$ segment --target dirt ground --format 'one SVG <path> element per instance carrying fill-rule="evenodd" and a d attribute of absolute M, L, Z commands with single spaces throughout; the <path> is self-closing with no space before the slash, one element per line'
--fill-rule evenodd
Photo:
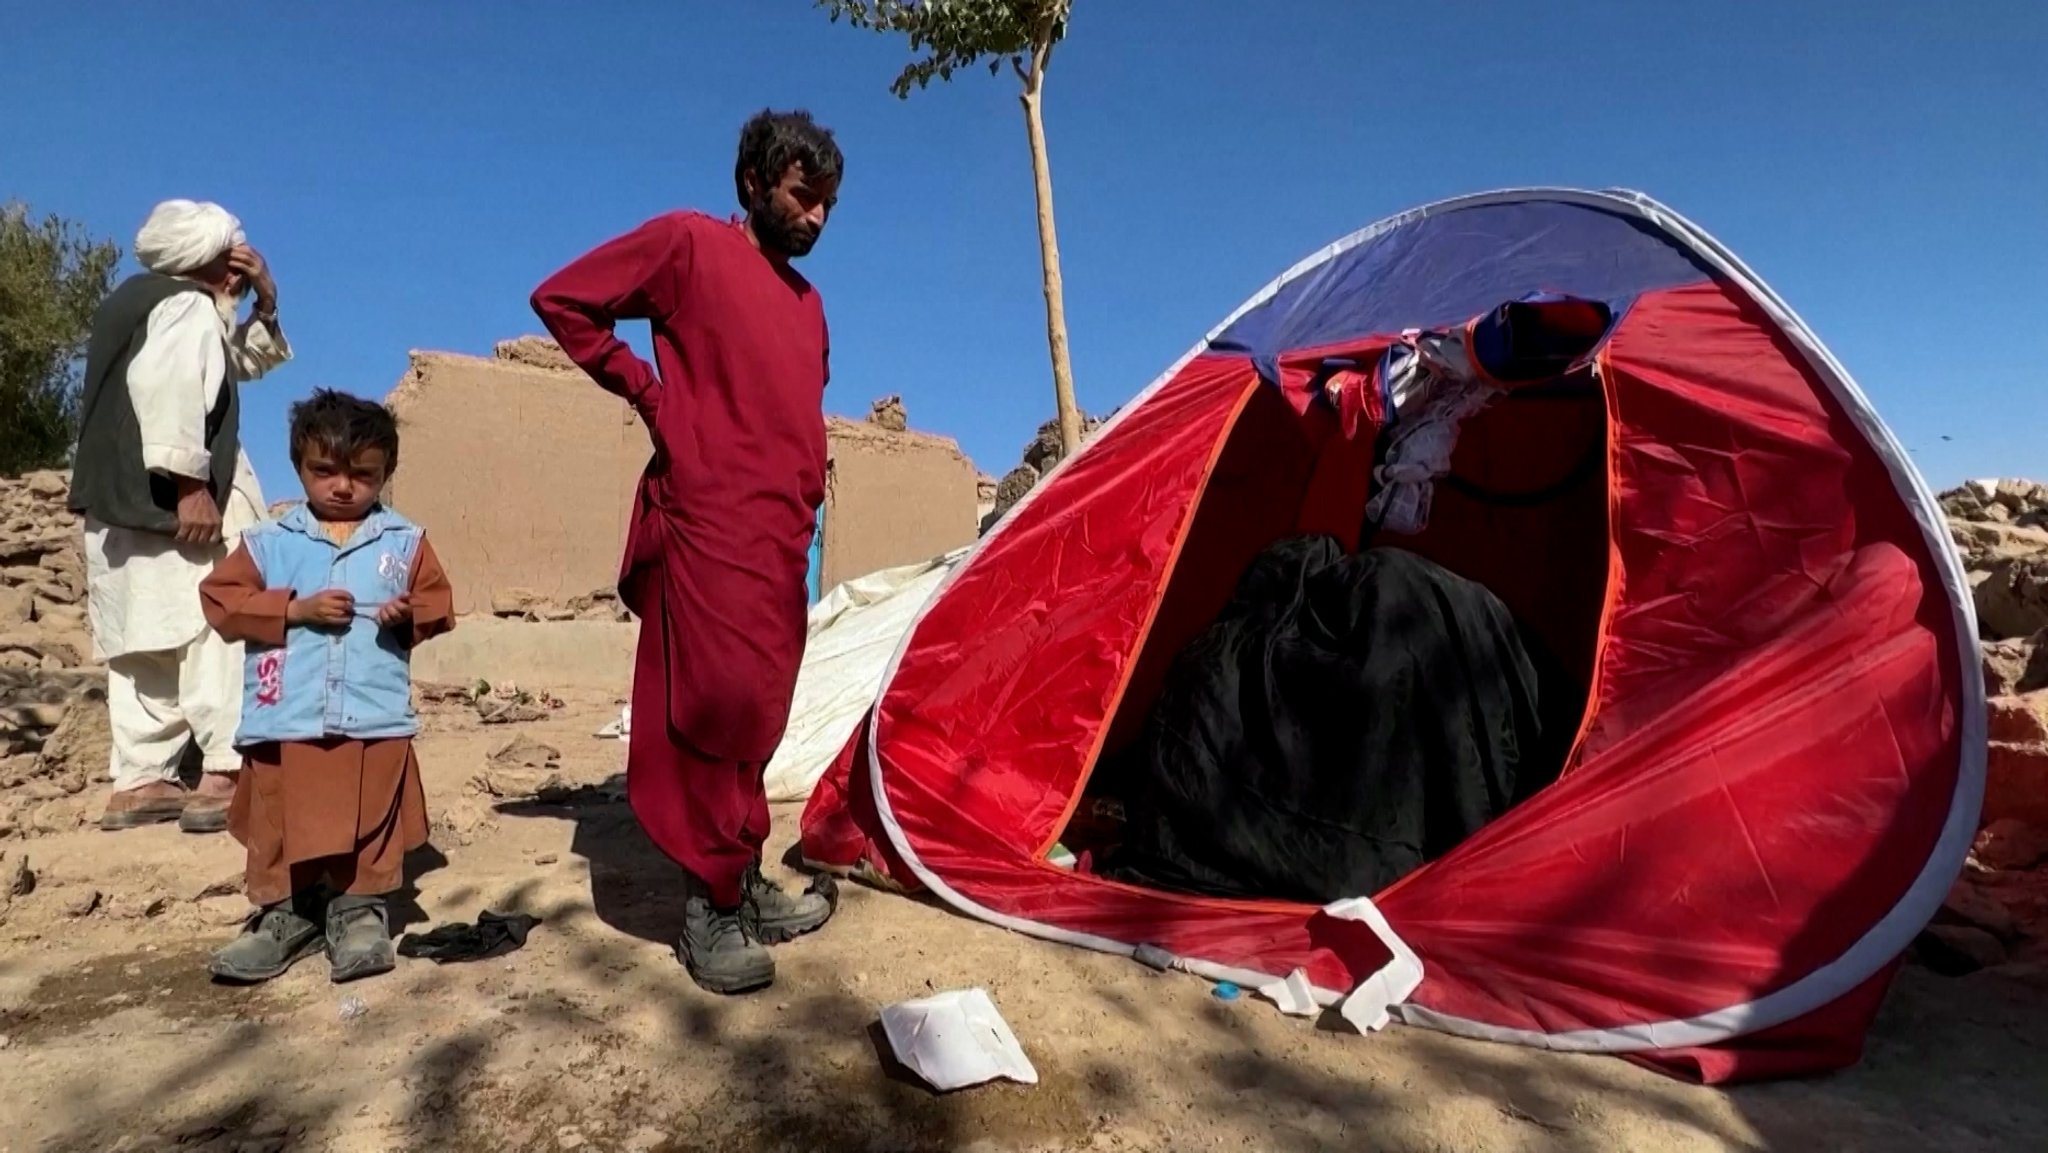
<path fill-rule="evenodd" d="M 1460 1041 L 1410 1028 L 1366 1038 L 1318 1029 L 1251 999 L 1222 1003 L 1199 980 L 1011 935 L 919 902 L 848 886 L 839 916 L 822 933 L 779 949 L 779 984 L 751 999 L 717 999 L 695 989 L 667 944 L 679 915 L 673 871 L 641 837 L 615 786 L 623 746 L 590 736 L 614 706 L 589 697 L 531 725 L 482 727 L 470 713 L 437 710 L 422 748 L 438 847 L 423 853 L 403 919 L 420 927 L 496 908 L 545 917 L 523 951 L 472 965 L 405 962 L 388 977 L 337 989 L 316 957 L 266 988 L 212 987 L 203 962 L 241 913 L 234 842 L 161 828 L 114 835 L 83 831 L 9 844 L 7 870 L 26 851 L 39 882 L 5 911 L 0 951 L 0 1151 L 723 1150 L 1450 1150 L 2038 1150 L 2048 1146 L 2048 991 L 2001 976 L 1943 979 L 1911 967 L 1902 974 L 1860 1068 L 1826 1079 L 1721 1092 L 1681 1085 L 1613 1059 L 1570 1057 Z M 987 987 L 1039 1069 L 1042 1083 L 933 1095 L 882 1059 L 876 1022 L 881 1006 L 937 989 Z M 501 801 L 465 788 L 514 729 L 559 748 L 573 792 L 550 803 Z M 797 809 L 778 809 L 777 854 L 794 839 Z M 368 1011 L 345 1021 L 338 1007 L 353 994 Z"/>

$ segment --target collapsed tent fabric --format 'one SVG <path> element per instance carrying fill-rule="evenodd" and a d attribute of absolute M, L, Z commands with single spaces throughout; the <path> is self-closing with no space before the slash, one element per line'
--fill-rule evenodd
<path fill-rule="evenodd" d="M 1301 969 L 1321 1002 L 1465 1036 L 1560 1050 L 1620 1054 L 1678 1075 L 1718 1082 L 1812 1073 L 1853 1063 L 1898 961 L 1962 869 L 1981 804 L 1987 726 L 1971 599 L 1933 497 L 1847 373 L 1791 309 L 1721 245 L 1669 209 L 1638 193 L 1537 190 L 1480 195 L 1423 207 L 1347 236 L 1289 271 L 1232 315 L 1037 487 L 943 584 L 906 635 L 868 717 L 815 790 L 803 822 L 806 858 L 934 895 L 962 913 L 1033 935 L 1115 953 L 1171 954 L 1185 970 L 1254 987 Z M 1190 896 L 1119 883 L 1048 862 L 1103 755 L 1128 746 L 1179 647 L 1215 618 L 1251 557 L 1283 536 L 1316 532 L 1416 552 L 1496 593 L 1588 691 L 1559 781 L 1386 889 L 1331 906 Z M 1488 323 L 1513 302 L 1597 303 L 1605 319 L 1597 347 L 1546 382 L 1499 379 L 1487 368 Z"/>
<path fill-rule="evenodd" d="M 809 609 L 806 646 L 793 697 L 790 726 L 765 771 L 765 785 L 770 802 L 804 800 L 866 713 L 904 633 L 938 585 L 968 551 L 963 548 L 925 562 L 878 571 L 837 585 Z"/>

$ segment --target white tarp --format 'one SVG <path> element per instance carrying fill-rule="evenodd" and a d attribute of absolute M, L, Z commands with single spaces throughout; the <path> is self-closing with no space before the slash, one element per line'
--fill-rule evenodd
<path fill-rule="evenodd" d="M 970 550 L 962 549 L 930 561 L 869 574 L 834 587 L 809 610 L 806 648 L 795 691 L 788 730 L 765 772 L 766 792 L 771 801 L 803 800 L 842 748 L 879 692 L 886 668 L 907 629 L 940 583 Z"/>

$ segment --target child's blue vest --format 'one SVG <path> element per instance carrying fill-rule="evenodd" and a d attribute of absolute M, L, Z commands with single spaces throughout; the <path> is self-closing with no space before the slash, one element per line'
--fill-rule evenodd
<path fill-rule="evenodd" d="M 241 538 L 269 590 L 287 589 L 300 599 L 339 587 L 354 597 L 355 616 L 346 630 L 289 626 L 283 648 L 247 645 L 243 713 L 236 744 L 243 747 L 270 742 L 344 738 L 366 740 L 414 736 L 419 728 L 411 699 L 408 637 L 405 631 L 383 629 L 374 618 L 385 603 L 407 592 L 423 532 L 389 508 L 375 509 L 344 545 L 331 543 L 303 503 L 278 520 L 250 530 Z"/>

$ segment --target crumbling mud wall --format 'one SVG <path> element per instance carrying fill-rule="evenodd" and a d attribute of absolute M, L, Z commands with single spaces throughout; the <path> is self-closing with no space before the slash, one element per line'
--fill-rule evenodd
<path fill-rule="evenodd" d="M 830 418 L 827 427 L 830 450 L 821 589 L 885 568 L 924 561 L 973 542 L 978 534 L 978 472 L 953 439 L 905 430 L 897 431 L 879 423 Z"/>
<path fill-rule="evenodd" d="M 597 388 L 546 338 L 526 337 L 499 343 L 490 359 L 438 352 L 413 352 L 411 369 L 387 399 L 401 423 L 401 462 L 389 493 L 392 505 L 425 527 L 452 575 L 458 613 L 518 616 L 542 621 L 609 617 L 604 595 L 615 583 L 634 491 L 650 452 L 646 431 L 628 405 Z M 952 439 L 910 431 L 900 399 L 882 400 L 866 421 L 828 419 L 829 475 L 821 588 L 884 568 L 928 559 L 974 541 L 977 525 L 977 471 Z"/>
<path fill-rule="evenodd" d="M 410 371 L 387 398 L 401 427 L 400 464 L 388 495 L 393 506 L 425 527 L 454 582 L 457 613 L 489 613 L 498 597 L 537 598 L 565 604 L 616 584 L 632 494 L 650 453 L 648 436 L 630 406 L 600 389 L 543 339 L 502 342 L 491 359 L 440 352 L 413 352 Z"/>

